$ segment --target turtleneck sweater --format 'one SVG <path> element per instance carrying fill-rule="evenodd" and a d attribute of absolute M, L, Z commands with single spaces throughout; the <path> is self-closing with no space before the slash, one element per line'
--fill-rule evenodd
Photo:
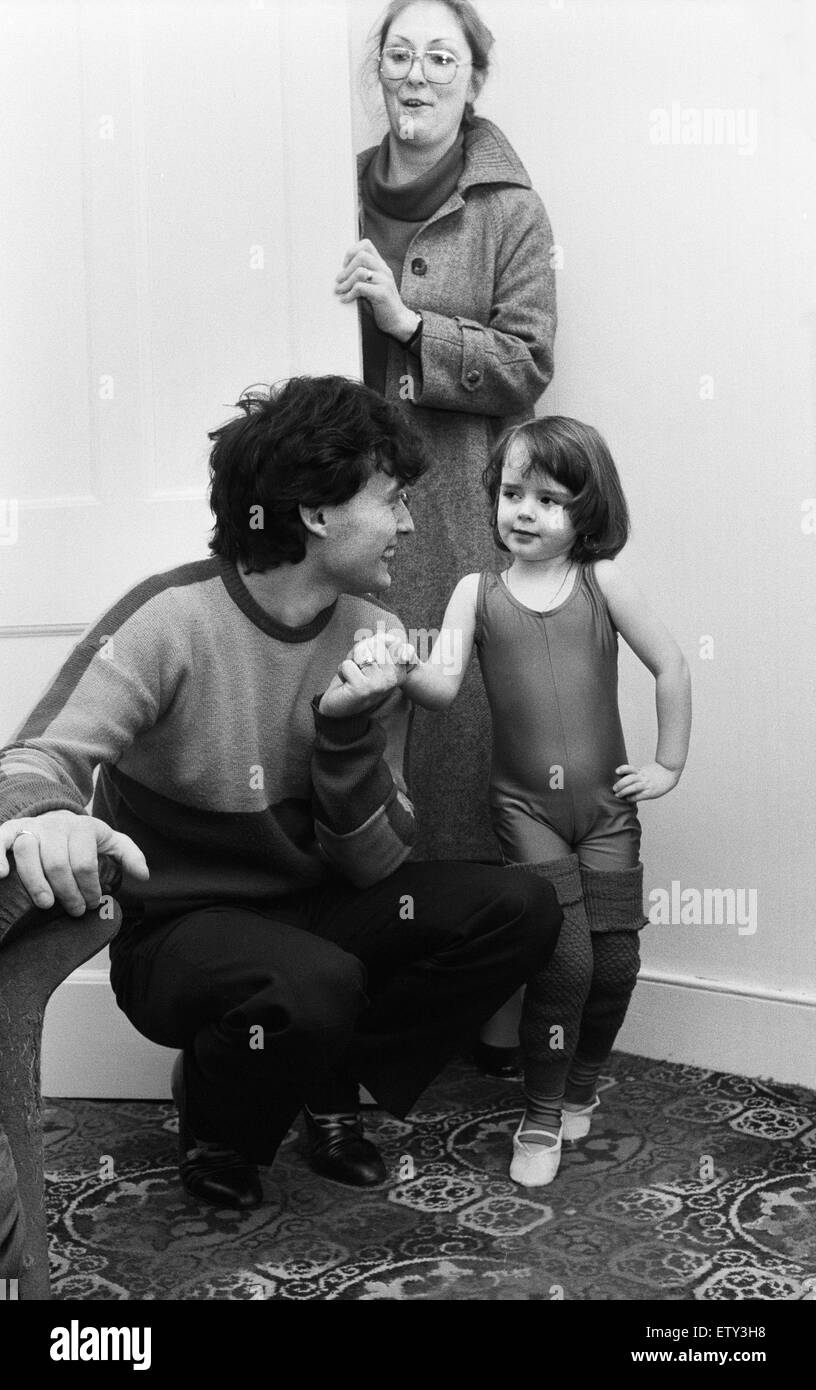
<path fill-rule="evenodd" d="M 395 183 L 390 168 L 390 134 L 385 137 L 364 171 L 361 180 L 361 195 L 364 213 L 364 233 L 373 243 L 391 270 L 399 290 L 401 285 L 404 260 L 410 243 L 420 225 L 429 219 L 455 191 L 464 169 L 464 132 L 461 128 L 457 138 L 437 163 L 417 178 L 406 183 Z M 384 394 L 389 337 L 379 330 L 367 303 L 363 302 L 361 318 L 365 384 Z"/>

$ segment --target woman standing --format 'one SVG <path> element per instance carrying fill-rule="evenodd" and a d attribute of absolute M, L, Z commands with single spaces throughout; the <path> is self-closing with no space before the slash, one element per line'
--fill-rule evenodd
<path fill-rule="evenodd" d="M 392 0 L 377 31 L 376 64 L 389 125 L 384 141 L 358 158 L 363 237 L 346 254 L 335 290 L 344 302 L 362 302 L 364 380 L 392 400 L 400 400 L 425 442 L 432 467 L 411 503 L 418 534 L 402 555 L 387 599 L 421 647 L 426 623 L 439 628 L 448 594 L 462 574 L 489 565 L 493 544 L 480 481 L 494 438 L 515 417 L 528 416 L 551 378 L 556 320 L 551 231 L 546 212 L 514 150 L 494 123 L 474 116 L 472 105 L 486 80 L 493 37 L 468 0 Z M 420 832 L 418 858 L 497 858 L 497 848 L 486 813 L 491 736 L 486 702 L 476 668 L 468 672 L 459 703 L 443 720 L 417 709 L 411 736 L 409 772 Z"/>

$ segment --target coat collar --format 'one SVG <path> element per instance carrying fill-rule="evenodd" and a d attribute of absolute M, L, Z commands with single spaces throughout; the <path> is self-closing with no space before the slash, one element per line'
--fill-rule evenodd
<path fill-rule="evenodd" d="M 486 184 L 510 184 L 528 188 L 532 187 L 528 173 L 507 139 L 498 127 L 486 118 L 474 117 L 470 125 L 465 130 L 465 168 L 458 187 L 460 194 L 472 186 Z M 372 146 L 357 156 L 358 177 L 362 174 L 379 146 Z"/>

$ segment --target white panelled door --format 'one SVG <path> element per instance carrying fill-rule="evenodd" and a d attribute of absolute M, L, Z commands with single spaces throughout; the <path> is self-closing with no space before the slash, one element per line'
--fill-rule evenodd
<path fill-rule="evenodd" d="M 243 387 L 300 372 L 360 374 L 356 314 L 335 302 L 330 285 L 356 226 L 346 8 L 342 0 L 121 0 L 0 0 L 0 175 L 12 198 L 3 223 L 2 280 L 5 404 L 0 425 L 0 740 L 8 737 L 82 628 L 129 586 L 148 574 L 205 554 L 211 515 L 206 504 L 207 431 L 226 420 Z M 108 984 L 106 959 L 99 957 L 59 990 L 47 1013 L 43 1081 L 46 1095 L 150 1096 L 167 1094 L 168 1055 L 140 1039 L 116 1008 Z"/>

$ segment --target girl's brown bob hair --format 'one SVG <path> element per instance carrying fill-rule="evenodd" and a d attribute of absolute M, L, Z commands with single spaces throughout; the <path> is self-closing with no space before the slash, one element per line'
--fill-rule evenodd
<path fill-rule="evenodd" d="M 482 477 L 491 505 L 493 531 L 497 546 L 506 551 L 496 528 L 497 507 L 504 465 L 511 445 L 516 445 L 526 460 L 521 473 L 525 477 L 532 471 L 543 473 L 570 490 L 575 496 L 566 506 L 577 535 L 570 553 L 573 560 L 586 563 L 603 558 L 612 558 L 622 550 L 629 536 L 630 524 L 628 508 L 615 464 L 605 440 L 593 427 L 568 417 L 550 416 L 537 418 L 506 430 L 496 443 Z"/>

